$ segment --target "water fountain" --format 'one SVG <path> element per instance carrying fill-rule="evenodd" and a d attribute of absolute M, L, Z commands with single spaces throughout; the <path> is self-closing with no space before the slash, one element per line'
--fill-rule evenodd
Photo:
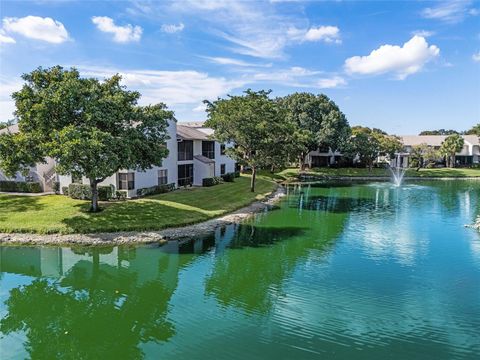
<path fill-rule="evenodd" d="M 394 166 L 389 165 L 389 169 L 392 175 L 392 177 L 394 185 L 398 187 L 401 186 L 405 172 L 406 172 L 406 168 L 403 168 L 401 165 L 400 155 L 398 154 L 396 159 L 395 162 Z"/>

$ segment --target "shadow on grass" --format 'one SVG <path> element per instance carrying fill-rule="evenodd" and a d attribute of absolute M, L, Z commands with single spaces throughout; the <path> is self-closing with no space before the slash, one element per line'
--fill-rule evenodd
<path fill-rule="evenodd" d="M 14 213 L 32 211 L 39 211 L 43 209 L 46 205 L 40 203 L 38 196 L 20 196 L 4 195 L 0 195 L 0 221 L 6 219 L 9 214 Z"/>
<path fill-rule="evenodd" d="M 82 209 L 83 214 L 62 220 L 67 227 L 69 232 L 75 233 L 127 231 L 159 230 L 167 227 L 185 225 L 208 219 L 212 217 L 199 210 L 185 209 L 181 209 L 166 205 L 157 201 L 129 201 L 121 204 L 108 204 L 101 212 L 93 213 L 86 211 L 85 205 L 82 204 L 74 205 Z"/>

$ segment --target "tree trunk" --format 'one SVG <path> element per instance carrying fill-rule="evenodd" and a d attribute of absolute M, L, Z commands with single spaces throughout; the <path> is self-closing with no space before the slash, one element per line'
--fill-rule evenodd
<path fill-rule="evenodd" d="M 369 172 L 372 172 L 373 165 L 373 161 L 369 161 L 368 164 L 368 168 Z"/>
<path fill-rule="evenodd" d="M 455 168 L 455 154 L 452 154 L 450 161 L 451 163 L 451 167 L 454 168 Z"/>
<path fill-rule="evenodd" d="M 255 187 L 256 171 L 256 167 L 254 166 L 252 166 L 252 172 L 251 181 L 251 185 L 250 189 L 252 193 L 253 192 L 255 191 Z"/>
<path fill-rule="evenodd" d="M 97 212 L 99 211 L 98 202 L 98 191 L 97 184 L 98 184 L 97 180 L 93 179 L 90 179 L 90 184 L 91 188 L 92 196 L 90 211 L 93 212 Z"/>
<path fill-rule="evenodd" d="M 299 162 L 299 169 L 300 171 L 304 171 L 305 169 L 305 159 L 306 155 L 302 152 L 299 156 L 298 160 Z"/>

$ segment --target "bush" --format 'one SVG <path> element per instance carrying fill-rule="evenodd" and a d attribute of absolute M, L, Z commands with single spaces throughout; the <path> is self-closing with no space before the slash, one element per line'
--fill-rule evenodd
<path fill-rule="evenodd" d="M 127 191 L 125 190 L 117 190 L 115 193 L 115 199 L 118 200 L 122 201 L 126 200 L 127 196 Z"/>
<path fill-rule="evenodd" d="M 110 185 L 106 186 L 99 186 L 98 189 L 98 199 L 101 201 L 108 201 L 112 199 L 113 195 L 113 187 Z"/>
<path fill-rule="evenodd" d="M 143 196 L 157 194 L 166 193 L 174 190 L 175 189 L 175 185 L 174 183 L 170 183 L 170 184 L 159 185 L 146 188 L 143 188 L 137 189 L 137 196 Z"/>
<path fill-rule="evenodd" d="M 235 171 L 234 174 L 235 179 L 236 178 L 240 177 L 240 171 Z"/>
<path fill-rule="evenodd" d="M 220 177 L 224 180 L 222 181 L 229 182 L 234 182 L 235 177 L 235 173 L 227 173 L 223 175 Z"/>
<path fill-rule="evenodd" d="M 223 178 L 214 176 L 215 177 L 205 178 L 202 181 L 202 186 L 207 187 L 208 187 L 220 184 L 222 181 L 222 179 Z"/>
<path fill-rule="evenodd" d="M 88 200 L 92 200 L 92 193 L 90 185 L 73 183 L 68 186 L 67 194 L 73 199 Z M 98 186 L 97 191 L 98 189 L 98 199 L 101 201 L 107 201 L 111 199 L 113 195 L 113 191 L 112 186 L 108 185 L 109 186 Z"/>
<path fill-rule="evenodd" d="M 62 194 L 66 196 L 67 196 L 69 195 L 68 190 L 68 186 L 63 186 L 62 189 Z"/>
<path fill-rule="evenodd" d="M 39 193 L 43 191 L 41 186 L 40 183 L 36 182 L 30 182 L 10 181 L 0 181 L 0 191 L 11 192 L 34 193 Z"/>
<path fill-rule="evenodd" d="M 53 182 L 53 191 L 56 193 L 54 194 L 59 194 L 60 188 L 60 183 L 58 181 L 54 181 L 56 182 Z"/>
<path fill-rule="evenodd" d="M 92 196 L 90 185 L 73 183 L 68 186 L 68 194 L 71 198 L 75 199 L 84 200 L 91 200 Z"/>

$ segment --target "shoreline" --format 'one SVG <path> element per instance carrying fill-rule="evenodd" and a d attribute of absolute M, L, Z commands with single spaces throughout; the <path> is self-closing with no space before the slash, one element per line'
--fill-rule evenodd
<path fill-rule="evenodd" d="M 318 180 L 328 180 L 351 181 L 356 181 L 354 180 L 363 181 L 391 181 L 392 178 L 387 176 L 326 176 L 320 175 L 311 174 L 307 175 L 299 175 L 295 181 L 302 182 L 299 178 L 306 180 L 312 179 L 313 181 Z M 430 180 L 446 181 L 465 180 L 471 180 L 480 181 L 480 177 L 423 177 L 413 177 L 409 176 L 402 179 L 405 181 Z"/>
<path fill-rule="evenodd" d="M 239 223 L 272 206 L 282 198 L 285 194 L 285 188 L 280 185 L 263 199 L 255 201 L 248 205 L 225 215 L 195 224 L 179 227 L 153 231 L 97 233 L 85 234 L 46 234 L 24 233 L 0 233 L 0 245 L 58 245 L 110 246 L 121 245 L 136 245 L 157 243 L 161 245 L 169 241 L 182 239 L 205 235 L 215 231 L 217 228 L 234 223 Z"/>

